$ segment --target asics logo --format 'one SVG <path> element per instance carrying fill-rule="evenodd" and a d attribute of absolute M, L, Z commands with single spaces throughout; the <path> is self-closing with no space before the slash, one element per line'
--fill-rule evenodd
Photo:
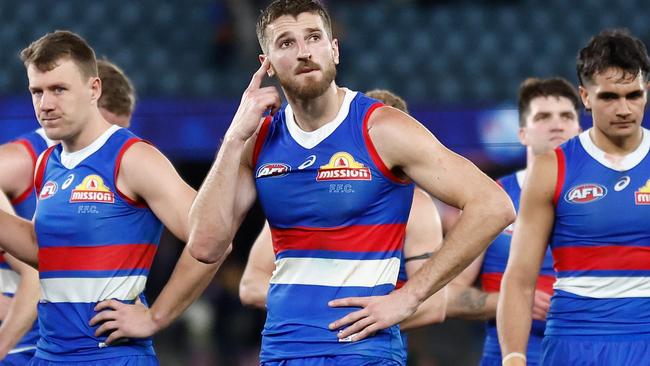
<path fill-rule="evenodd" d="M 316 156 L 314 155 L 310 155 L 305 162 L 304 162 L 297 168 L 300 170 L 302 170 L 313 165 L 314 164 L 316 160 Z"/>

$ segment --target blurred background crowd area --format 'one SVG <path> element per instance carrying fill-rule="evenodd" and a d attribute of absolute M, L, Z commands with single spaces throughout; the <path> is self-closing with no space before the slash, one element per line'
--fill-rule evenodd
<path fill-rule="evenodd" d="M 341 58 L 337 79 L 338 84 L 360 91 L 386 87 L 408 100 L 412 114 L 433 132 L 445 145 L 465 156 L 493 177 L 519 169 L 525 164 L 524 149 L 518 144 L 516 101 L 518 84 L 528 76 L 544 77 L 561 76 L 575 83 L 575 58 L 578 50 L 596 33 L 605 28 L 624 27 L 647 43 L 650 39 L 647 4 L 640 0 L 601 0 L 579 1 L 551 0 L 374 0 L 325 0 L 333 19 L 335 37 L 340 40 Z M 0 0 L 0 143 L 38 126 L 33 114 L 24 68 L 17 55 L 22 48 L 49 31 L 66 28 L 87 38 L 99 57 L 106 57 L 121 66 L 134 83 L 138 100 L 131 130 L 158 146 L 173 162 L 183 177 L 196 189 L 200 186 L 252 73 L 257 69 L 259 48 L 254 29 L 257 16 L 267 0 L 118 0 L 104 1 L 62 0 L 55 2 L 31 0 Z M 235 241 L 234 250 L 202 298 L 179 321 L 155 337 L 162 365 L 256 365 L 264 312 L 242 307 L 238 298 L 238 283 L 251 245 L 265 219 L 258 204 L 248 216 Z M 475 365 L 480 356 L 483 326 L 480 322 L 451 321 L 412 332 L 410 339 L 410 365 Z M 154 300 L 170 273 L 183 245 L 166 233 L 163 238 L 146 290 L 150 301 Z M 583 126 L 590 125 L 589 115 L 582 115 Z"/>

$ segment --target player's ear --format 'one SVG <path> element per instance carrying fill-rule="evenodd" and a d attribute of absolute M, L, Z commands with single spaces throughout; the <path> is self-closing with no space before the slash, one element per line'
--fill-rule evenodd
<path fill-rule="evenodd" d="M 332 40 L 332 53 L 334 64 L 337 65 L 339 64 L 339 55 L 340 57 L 339 51 L 338 38 L 337 40 L 336 38 Z"/>
<path fill-rule="evenodd" d="M 579 91 L 581 99 L 586 110 L 589 111 L 591 110 L 591 107 L 589 99 L 589 93 L 588 89 L 584 86 L 580 85 L 582 86 L 579 86 Z"/>

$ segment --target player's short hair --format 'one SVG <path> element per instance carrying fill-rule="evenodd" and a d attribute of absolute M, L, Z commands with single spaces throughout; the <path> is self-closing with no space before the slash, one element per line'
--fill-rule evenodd
<path fill-rule="evenodd" d="M 616 68 L 623 71 L 622 78 L 636 77 L 640 71 L 644 81 L 648 81 L 648 73 L 650 70 L 650 62 L 646 47 L 642 41 L 631 35 L 626 29 L 615 29 L 613 30 L 606 30 L 593 37 L 585 47 L 581 49 L 577 57 L 577 73 L 580 85 L 593 81 L 593 76 L 610 68 Z"/>
<path fill-rule="evenodd" d="M 123 116 L 130 116 L 134 109 L 136 98 L 134 88 L 131 81 L 119 67 L 104 58 L 97 61 L 98 75 L 102 82 L 102 93 L 97 105 L 116 115 Z"/>
<path fill-rule="evenodd" d="M 565 79 L 557 77 L 555 78 L 542 79 L 538 78 L 529 78 L 523 81 L 520 86 L 518 96 L 519 126 L 526 127 L 526 119 L 530 111 L 530 104 L 532 100 L 538 97 L 564 97 L 570 100 L 574 107 L 577 115 L 579 115 L 580 103 L 580 98 L 578 92 L 574 86 Z"/>
<path fill-rule="evenodd" d="M 55 68 L 60 60 L 64 58 L 72 60 L 78 67 L 82 74 L 85 78 L 98 77 L 97 65 L 94 51 L 84 39 L 78 35 L 69 31 L 58 30 L 47 34 L 32 43 L 26 48 L 21 51 L 20 56 L 26 67 L 32 64 L 39 70 L 43 72 L 49 71 Z"/>
<path fill-rule="evenodd" d="M 399 110 L 408 114 L 408 109 L 406 101 L 399 96 L 387 90 L 381 89 L 374 89 L 365 93 L 368 97 L 376 99 L 380 101 L 386 105 L 393 107 Z"/>
<path fill-rule="evenodd" d="M 323 22 L 326 31 L 330 39 L 332 39 L 332 32 L 331 19 L 325 7 L 317 0 L 274 0 L 262 11 L 257 21 L 256 28 L 257 37 L 263 52 L 266 53 L 268 48 L 268 40 L 265 33 L 267 26 L 281 16 L 288 15 L 295 17 L 302 13 L 308 12 L 316 14 L 320 16 Z"/>

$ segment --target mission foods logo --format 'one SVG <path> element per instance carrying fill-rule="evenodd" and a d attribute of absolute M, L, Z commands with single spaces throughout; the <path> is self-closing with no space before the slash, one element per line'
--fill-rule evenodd
<path fill-rule="evenodd" d="M 650 180 L 647 180 L 645 185 L 637 190 L 635 193 L 635 204 L 638 205 L 650 205 Z"/>
<path fill-rule="evenodd" d="M 287 175 L 291 169 L 289 165 L 282 163 L 267 163 L 262 166 L 258 169 L 256 174 L 256 178 L 271 177 L 281 177 Z"/>
<path fill-rule="evenodd" d="M 574 187 L 567 192 L 564 198 L 568 203 L 583 204 L 593 202 L 598 200 L 604 197 L 607 193 L 607 189 L 601 185 L 595 184 L 585 184 Z"/>
<path fill-rule="evenodd" d="M 114 203 L 114 194 L 105 186 L 102 178 L 97 175 L 89 175 L 84 178 L 81 184 L 77 185 L 72 192 L 70 200 L 71 203 L 80 202 Z"/>
<path fill-rule="evenodd" d="M 332 156 L 328 164 L 321 166 L 318 171 L 316 181 L 342 180 L 360 180 L 369 181 L 372 179 L 370 170 L 362 164 L 355 161 L 352 155 L 346 152 L 338 152 Z"/>

